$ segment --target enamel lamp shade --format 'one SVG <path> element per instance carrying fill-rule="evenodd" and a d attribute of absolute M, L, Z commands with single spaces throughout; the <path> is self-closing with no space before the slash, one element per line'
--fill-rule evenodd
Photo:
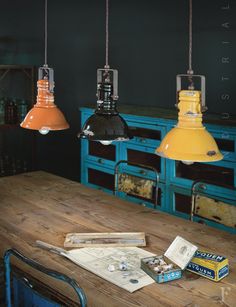
<path fill-rule="evenodd" d="M 61 130 L 69 128 L 69 126 L 63 114 L 54 103 L 54 94 L 50 91 L 49 86 L 49 80 L 45 79 L 42 79 L 37 82 L 38 89 L 37 102 L 33 107 L 28 113 L 25 118 L 21 124 L 22 128 L 37 130 L 43 134 L 45 134 L 50 131 Z"/>
<path fill-rule="evenodd" d="M 127 140 L 130 138 L 127 125 L 123 118 L 117 113 L 112 115 L 96 113 L 96 111 L 85 123 L 82 129 L 82 131 L 78 136 L 82 138 L 86 138 L 90 140 L 99 140 L 102 144 L 107 145 L 113 141 L 122 141 Z"/>
<path fill-rule="evenodd" d="M 179 102 L 178 106 L 179 110 L 178 121 L 177 125 L 166 135 L 160 145 L 156 150 L 156 154 L 163 157 L 175 160 L 180 160 L 186 164 L 191 164 L 194 162 L 212 162 L 221 160 L 223 156 L 220 152 L 214 139 L 204 126 L 202 124 L 202 117 L 200 99 L 201 92 L 192 90 L 183 90 L 179 92 Z"/>
<path fill-rule="evenodd" d="M 78 135 L 79 138 L 85 138 L 89 140 L 101 142 L 104 145 L 108 145 L 115 141 L 125 141 L 130 139 L 131 137 L 128 126 L 123 118 L 119 114 L 116 108 L 116 100 L 118 99 L 117 90 L 117 86 L 118 74 L 117 70 L 109 69 L 98 69 L 97 74 L 97 106 L 95 111 L 93 115 L 89 117 L 82 127 L 82 131 Z"/>

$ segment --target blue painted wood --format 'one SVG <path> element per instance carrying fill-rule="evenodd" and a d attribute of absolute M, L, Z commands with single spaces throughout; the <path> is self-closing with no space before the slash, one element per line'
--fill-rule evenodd
<path fill-rule="evenodd" d="M 29 286 L 21 279 L 14 276 L 13 278 L 13 282 L 14 302 L 14 307 L 22 307 L 20 306 L 29 307 L 35 306 L 40 307 L 60 307 L 61 305 L 45 297 L 36 291 L 34 290 Z"/>
<path fill-rule="evenodd" d="M 6 297 L 6 307 L 12 307 L 12 299 L 14 296 L 14 306 L 37 306 L 42 307 L 46 306 L 51 307 L 55 306 L 55 307 L 59 306 L 57 303 L 53 302 L 40 294 L 32 288 L 26 279 L 24 279 L 24 273 L 23 271 L 21 277 L 26 282 L 19 284 L 16 278 L 15 283 L 13 289 L 17 291 L 12 296 L 11 277 L 11 273 L 12 269 L 10 259 L 12 255 L 22 262 L 26 264 L 32 268 L 57 280 L 64 282 L 68 285 L 72 287 L 76 293 L 82 307 L 87 307 L 87 299 L 84 292 L 82 288 L 80 288 L 77 282 L 73 279 L 64 274 L 49 269 L 43 266 L 37 262 L 31 259 L 26 257 L 15 249 L 8 249 L 4 254 L 5 283 Z"/>
<path fill-rule="evenodd" d="M 155 146 L 145 146 L 133 144 L 129 142 L 123 142 L 125 143 L 121 144 L 121 148 L 123 152 L 123 154 L 122 156 L 124 160 L 128 160 L 128 150 L 130 149 L 134 151 L 141 152 L 145 152 L 145 153 L 154 155 L 155 153 Z M 157 159 L 160 159 L 160 165 L 160 169 L 157 168 L 157 170 L 160 176 L 160 180 L 164 182 L 166 173 L 165 172 L 165 168 L 166 162 L 165 164 L 165 159 L 161 158 L 159 158 L 157 155 Z M 147 178 L 154 179 L 154 175 L 153 172 L 149 171 L 149 173 L 147 170 Z M 136 169 L 136 173 L 140 171 L 139 170 L 141 171 L 141 169 L 137 167 L 134 167 L 130 166 L 130 169 L 135 171 Z M 141 163 L 147 164 L 147 162 L 143 163 L 145 162 L 140 161 L 140 163 L 143 162 Z"/>
<path fill-rule="evenodd" d="M 99 157 L 88 155 L 88 140 L 81 140 L 81 182 L 86 185 L 112 193 L 111 189 L 104 188 L 99 185 L 89 182 L 88 177 L 88 168 L 93 168 L 99 171 L 114 175 L 114 167 L 116 162 L 128 159 L 127 152 L 130 149 L 139 152 L 154 154 L 156 148 L 167 132 L 171 130 L 176 125 L 177 120 L 170 118 L 166 118 L 155 116 L 146 116 L 121 113 L 121 115 L 127 122 L 131 128 L 141 128 L 149 130 L 159 131 L 161 136 L 161 140 L 141 136 L 135 137 L 131 140 L 126 142 L 116 142 L 116 161 L 105 159 L 99 160 Z M 224 160 L 213 163 L 205 163 L 208 165 L 213 165 L 226 168 L 231 169 L 233 174 L 233 180 L 231 188 L 221 187 L 217 185 L 207 185 L 207 193 L 220 197 L 229 197 L 235 200 L 236 206 L 236 190 L 232 188 L 236 187 L 236 126 L 219 125 L 206 123 L 207 130 L 218 140 L 224 141 L 222 153 L 224 154 Z M 188 214 L 176 211 L 174 201 L 174 190 L 184 195 L 190 195 L 193 180 L 181 177 L 176 172 L 175 161 L 161 158 L 160 184 L 162 191 L 162 204 L 159 210 L 165 211 L 183 218 L 189 218 Z M 81 114 L 82 125 L 86 119 L 93 114 L 94 110 L 90 108 L 85 107 L 80 108 Z M 128 196 L 123 193 L 119 192 L 118 196 L 125 199 L 133 202 L 137 204 L 144 204 L 141 200 L 134 197 Z M 213 222 L 207 221 L 207 224 L 217 228 L 232 232 L 236 231 L 235 230 Z M 136 176 L 141 176 L 140 169 L 129 165 L 127 171 Z M 144 178 L 153 179 L 153 173 L 147 171 Z M 145 201 L 145 205 L 152 208 L 152 204 Z M 134 113 L 136 107 L 134 105 Z M 141 163 L 144 161 L 138 161 Z"/>
<path fill-rule="evenodd" d="M 236 199 L 236 190 L 234 190 L 236 187 L 236 159 L 235 162 L 234 162 L 222 160 L 217 162 L 205 163 L 205 164 L 218 166 L 228 168 L 228 169 L 233 171 L 233 182 L 232 187 L 228 189 L 214 185 L 209 185 L 209 189 L 214 195 L 214 193 L 218 193 L 218 192 L 220 188 L 220 193 L 222 193 L 230 196 L 231 197 L 235 196 L 235 201 Z M 172 160 L 168 160 L 167 162 L 169 165 L 169 182 L 183 187 L 191 189 L 192 183 L 193 185 L 193 180 L 188 179 L 183 177 L 178 177 L 178 175 L 176 172 L 176 162 Z M 224 185 L 224 182 L 220 183 Z M 197 179 L 201 179 L 203 178 L 199 178 Z"/>
<path fill-rule="evenodd" d="M 170 185 L 167 189 L 168 200 L 169 208 L 168 207 L 170 213 L 176 216 L 186 219 L 190 219 L 190 215 L 176 210 L 175 197 L 175 193 L 182 195 L 189 196 L 189 206 L 191 206 L 191 191 L 182 187 L 177 186 L 173 185 Z M 222 224 L 195 216 L 194 215 L 193 221 L 195 222 L 199 222 L 203 221 L 206 224 L 213 227 L 230 232 L 231 233 L 236 234 L 236 229 L 223 225 Z M 216 199 L 224 201 L 224 197 L 220 192 L 220 188 L 217 193 L 212 194 L 209 190 L 204 190 L 205 195 L 210 197 L 214 195 Z M 227 202 L 232 205 L 236 204 L 234 201 L 230 200 Z"/>

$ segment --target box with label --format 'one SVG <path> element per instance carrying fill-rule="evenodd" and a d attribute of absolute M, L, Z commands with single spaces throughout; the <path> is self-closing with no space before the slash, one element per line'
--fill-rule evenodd
<path fill-rule="evenodd" d="M 226 257 L 203 251 L 197 250 L 194 256 L 191 261 L 187 266 L 187 270 L 207 278 L 217 282 L 229 274 L 229 265 L 228 260 Z"/>
<path fill-rule="evenodd" d="M 149 257 L 141 259 L 141 268 L 158 283 L 161 283 L 181 278 L 182 276 L 182 270 L 184 270 L 194 255 L 197 249 L 198 248 L 178 235 L 167 250 L 164 255 L 156 256 Z"/>

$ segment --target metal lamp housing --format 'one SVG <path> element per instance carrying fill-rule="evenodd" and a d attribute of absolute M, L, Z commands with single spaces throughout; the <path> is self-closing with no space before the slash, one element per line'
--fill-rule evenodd
<path fill-rule="evenodd" d="M 129 140 L 130 136 L 128 127 L 125 121 L 119 114 L 116 108 L 116 102 L 118 99 L 118 71 L 113 69 L 97 69 L 97 106 L 95 111 L 93 115 L 89 117 L 83 126 L 81 133 L 78 134 L 78 137 L 85 138 L 95 141 L 99 141 L 105 144 L 109 144 L 113 141 L 122 141 Z"/>
<path fill-rule="evenodd" d="M 45 65 L 39 68 L 38 80 L 37 84 L 38 90 L 37 97 L 37 101 L 33 108 L 28 112 L 20 126 L 25 129 L 38 130 L 42 134 L 46 134 L 50 131 L 62 130 L 70 128 L 63 114 L 59 109 L 54 103 L 54 86 L 53 69 L 48 67 L 49 66 Z"/>
<path fill-rule="evenodd" d="M 179 160 L 186 164 L 191 164 L 195 162 L 213 162 L 221 160 L 223 156 L 220 152 L 216 143 L 212 136 L 202 124 L 202 112 L 206 110 L 205 101 L 205 79 L 203 76 L 187 75 L 177 75 L 177 89 L 178 103 L 177 105 L 179 110 L 178 117 L 178 124 L 166 134 L 160 145 L 156 150 L 156 154 L 163 157 L 175 160 Z M 192 85 L 188 90 L 181 90 L 181 77 L 186 76 L 189 78 L 197 77 L 201 79 L 201 91 L 194 90 Z"/>

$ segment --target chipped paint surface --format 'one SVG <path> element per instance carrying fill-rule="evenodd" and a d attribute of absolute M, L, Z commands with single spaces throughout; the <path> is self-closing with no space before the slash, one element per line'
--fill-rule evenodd
<path fill-rule="evenodd" d="M 236 206 L 231 205 L 221 201 L 216 200 L 203 196 L 197 195 L 196 200 L 195 210 L 195 214 L 199 215 L 199 216 L 207 218 L 214 221 L 225 225 L 231 227 L 236 227 Z"/>
<path fill-rule="evenodd" d="M 138 196 L 143 197 L 147 199 L 152 199 L 153 193 L 154 182 L 151 180 L 145 179 L 135 176 L 123 173 L 119 174 L 118 181 L 118 190 L 123 192 Z"/>

